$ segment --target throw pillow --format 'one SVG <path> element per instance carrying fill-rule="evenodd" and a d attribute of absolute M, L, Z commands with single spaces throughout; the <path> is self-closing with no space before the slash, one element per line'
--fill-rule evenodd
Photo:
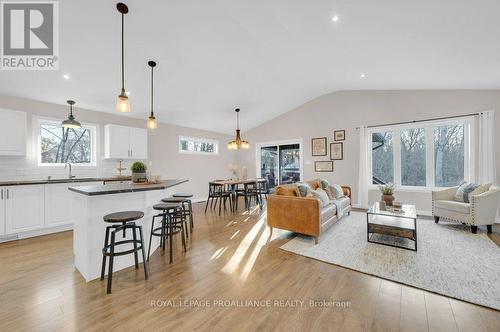
<path fill-rule="evenodd" d="M 471 192 L 469 193 L 468 198 L 470 202 L 470 197 L 474 195 L 479 195 L 486 192 L 490 190 L 490 188 L 492 185 L 491 183 L 487 183 L 479 186 Z"/>
<path fill-rule="evenodd" d="M 469 194 L 477 188 L 479 187 L 479 184 L 472 183 L 468 183 L 464 181 L 459 185 L 459 186 L 456 192 L 455 197 L 455 201 L 467 203 L 469 203 Z"/>
<path fill-rule="evenodd" d="M 326 179 L 325 179 L 319 179 L 320 184 L 322 189 L 325 190 L 327 187 L 328 189 L 329 183 Z"/>
<path fill-rule="evenodd" d="M 320 180 L 310 180 L 312 181 L 307 181 L 307 182 L 310 186 L 312 190 L 316 190 L 316 189 L 321 187 L 321 185 L 319 181 Z"/>
<path fill-rule="evenodd" d="M 308 195 L 311 191 L 312 190 L 309 184 L 305 183 L 297 183 L 297 185 L 300 195 L 300 197 L 307 197 Z"/>
<path fill-rule="evenodd" d="M 329 185 L 328 187 L 324 188 L 324 190 L 327 194 L 330 200 L 334 200 L 335 199 L 335 195 L 333 191 L 331 189 Z"/>
<path fill-rule="evenodd" d="M 319 188 L 315 190 L 314 190 L 311 192 L 320 202 L 321 207 L 323 207 L 329 204 L 329 199 L 327 194 L 323 189 Z"/>
<path fill-rule="evenodd" d="M 334 184 L 335 185 L 330 185 L 329 187 L 331 190 L 334 196 L 334 199 L 338 199 L 342 197 L 344 197 L 344 193 L 342 187 L 340 185 Z"/>

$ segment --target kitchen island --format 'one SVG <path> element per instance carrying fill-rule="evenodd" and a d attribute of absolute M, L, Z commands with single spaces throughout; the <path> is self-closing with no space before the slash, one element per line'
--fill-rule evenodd
<path fill-rule="evenodd" d="M 104 215 L 115 212 L 135 210 L 144 212 L 144 218 L 135 222 L 143 227 L 146 248 L 148 247 L 153 213 L 152 206 L 160 202 L 162 198 L 169 197 L 177 191 L 175 187 L 189 180 L 163 180 L 156 184 L 143 184 L 123 183 L 102 185 L 80 186 L 73 186 L 68 188 L 71 194 L 71 212 L 73 223 L 73 251 L 75 259 L 75 267 L 80 272 L 87 282 L 100 277 L 102 258 L 102 248 L 104 244 L 105 229 L 107 225 L 103 220 Z M 134 265 L 134 255 L 116 256 L 114 263 L 114 272 Z M 159 238 L 154 237 L 151 247 L 152 253 L 159 245 Z M 126 235 L 126 239 L 131 239 L 131 233 Z M 118 250 L 125 250 L 130 248 L 124 246 Z"/>

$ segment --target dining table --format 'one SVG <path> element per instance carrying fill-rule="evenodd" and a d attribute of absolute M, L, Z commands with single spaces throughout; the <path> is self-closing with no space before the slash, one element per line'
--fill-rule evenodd
<path fill-rule="evenodd" d="M 245 179 L 234 179 L 220 180 L 212 181 L 215 183 L 227 186 L 231 187 L 230 188 L 233 212 L 236 210 L 236 206 L 237 194 L 238 185 L 242 185 L 259 182 L 266 181 L 266 179 L 262 178 L 249 178 Z"/>

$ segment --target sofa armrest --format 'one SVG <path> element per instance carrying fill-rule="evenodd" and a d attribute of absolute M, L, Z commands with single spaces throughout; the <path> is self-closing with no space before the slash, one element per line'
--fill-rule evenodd
<path fill-rule="evenodd" d="M 453 187 L 438 191 L 432 191 L 432 201 L 441 200 L 454 200 L 454 197 L 458 187 Z"/>
<path fill-rule="evenodd" d="M 474 225 L 492 225 L 495 221 L 500 200 L 500 189 L 495 190 L 490 190 L 484 193 L 477 195 L 470 195 L 471 210 L 473 215 Z"/>
<path fill-rule="evenodd" d="M 279 195 L 268 195 L 267 206 L 267 222 L 268 226 L 287 230 L 307 235 L 319 236 L 320 232 L 320 205 L 318 199 L 311 197 L 299 197 Z"/>
<path fill-rule="evenodd" d="M 344 195 L 350 198 L 351 200 L 352 198 L 352 188 L 349 186 L 341 186 L 343 190 Z"/>

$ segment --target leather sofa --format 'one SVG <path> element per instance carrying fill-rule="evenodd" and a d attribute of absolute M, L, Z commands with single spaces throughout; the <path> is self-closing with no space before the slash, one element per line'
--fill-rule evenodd
<path fill-rule="evenodd" d="M 322 207 L 319 200 L 314 197 L 300 197 L 296 184 L 280 185 L 276 189 L 276 194 L 272 194 L 268 196 L 267 205 L 267 224 L 271 229 L 276 228 L 282 229 L 306 235 L 313 236 L 317 245 L 321 234 L 346 214 L 350 214 L 351 208 L 351 188 L 347 186 L 342 186 L 343 191 L 345 196 L 336 200 L 330 200 L 329 204 Z M 319 181 L 315 180 L 307 182 L 313 190 L 320 186 Z"/>

